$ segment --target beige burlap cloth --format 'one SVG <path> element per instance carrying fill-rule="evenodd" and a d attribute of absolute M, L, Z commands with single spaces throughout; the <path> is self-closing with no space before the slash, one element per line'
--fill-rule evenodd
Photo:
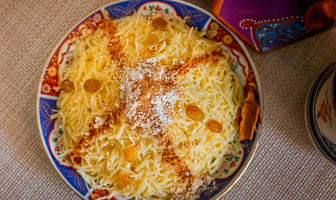
<path fill-rule="evenodd" d="M 68 1 L 40 0 L 36 1 L 30 0 L 0 0 L 0 199 L 78 199 L 74 192 L 64 183 L 50 164 L 42 146 L 36 124 L 35 113 L 36 90 L 43 65 L 49 54 L 65 31 L 90 11 L 109 2 L 105 0 Z M 332 62 L 336 61 L 336 29 L 328 31 L 267 54 L 258 54 L 249 49 L 261 77 L 264 95 L 264 105 L 265 114 L 262 135 L 256 155 L 251 164 L 239 181 L 223 198 L 227 199 L 336 199 L 336 166 L 328 162 L 313 146 L 306 131 L 304 121 L 304 105 L 306 96 L 310 86 L 319 72 Z M 198 1 L 193 2 L 209 10 L 212 2 L 208 0 Z"/>

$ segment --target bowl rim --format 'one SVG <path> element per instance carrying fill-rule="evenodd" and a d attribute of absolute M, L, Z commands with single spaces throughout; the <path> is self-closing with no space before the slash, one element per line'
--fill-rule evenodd
<path fill-rule="evenodd" d="M 251 68 L 256 82 L 256 86 L 258 91 L 258 97 L 260 109 L 259 118 L 260 119 L 257 125 L 257 130 L 255 130 L 255 137 L 253 142 L 249 153 L 245 160 L 241 165 L 234 176 L 227 185 L 220 190 L 216 195 L 211 198 L 211 200 L 217 200 L 224 196 L 238 181 L 242 176 L 245 172 L 248 167 L 251 163 L 254 157 L 259 145 L 259 141 L 261 136 L 264 117 L 264 106 L 263 89 L 261 81 L 255 64 L 252 58 L 245 45 L 241 40 L 229 27 L 225 25 L 216 18 L 214 14 L 211 13 L 197 5 L 181 0 L 168 0 L 168 1 L 180 3 L 191 7 L 204 13 L 210 17 L 209 20 L 212 19 L 218 23 L 228 31 L 232 35 L 239 45 L 244 53 Z M 102 11 L 107 7 L 119 3 L 124 2 L 128 2 L 131 0 L 115 0 L 98 6 L 94 9 L 79 18 L 61 34 L 53 45 L 55 47 L 50 50 L 49 55 L 45 61 L 42 68 L 38 84 L 36 95 L 36 122 L 38 130 L 40 137 L 40 141 L 43 147 L 44 151 L 47 155 L 49 161 L 58 175 L 61 179 L 71 190 L 73 192 L 81 198 L 83 199 L 83 195 L 82 195 L 74 188 L 70 184 L 60 173 L 48 152 L 46 148 L 41 129 L 41 125 L 39 115 L 39 111 L 40 93 L 44 76 L 46 72 L 49 63 L 53 55 L 62 42 L 68 34 L 72 32 L 73 28 L 80 24 L 80 23 L 93 14 L 100 10 Z M 163 1 L 157 0 L 148 0 L 147 2 L 161 2 Z M 89 189 L 87 193 L 90 193 Z"/>
<path fill-rule="evenodd" d="M 311 111 L 310 104 L 315 102 L 314 101 L 317 93 L 317 90 L 319 86 L 330 70 L 334 70 L 331 68 L 336 67 L 336 62 L 334 62 L 330 64 L 317 75 L 309 88 L 305 101 L 304 108 L 304 116 L 306 131 L 309 136 L 311 142 L 316 149 L 322 157 L 330 163 L 334 165 L 336 164 L 336 162 L 332 160 L 331 159 L 323 149 L 323 147 L 327 149 L 329 148 L 324 146 L 326 145 L 320 144 L 313 138 L 315 137 L 313 136 L 317 134 L 313 129 L 312 131 L 312 123 L 310 119 L 309 118 L 311 117 L 310 112 Z M 336 76 L 332 78 L 336 78 Z"/>

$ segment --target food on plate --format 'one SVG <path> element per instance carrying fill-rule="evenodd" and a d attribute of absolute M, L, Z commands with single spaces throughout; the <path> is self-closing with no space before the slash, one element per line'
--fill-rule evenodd
<path fill-rule="evenodd" d="M 185 21 L 177 17 L 166 17 L 156 14 L 145 16 L 135 14 L 115 20 L 105 18 L 96 30 L 74 41 L 74 48 L 70 63 L 59 71 L 60 92 L 57 102 L 58 109 L 53 116 L 60 120 L 63 133 L 64 152 L 70 157 L 73 166 L 90 186 L 111 196 L 119 194 L 128 198 L 145 199 L 151 198 L 162 199 L 196 199 L 202 191 L 212 188 L 214 179 L 212 175 L 222 166 L 223 157 L 233 151 L 229 144 L 238 136 L 239 124 L 236 119 L 242 106 L 243 115 L 250 109 L 243 106 L 244 94 L 240 78 L 231 68 L 228 54 L 220 48 L 220 43 L 204 38 L 205 33 L 187 26 Z M 256 105 L 252 102 L 246 102 L 251 106 Z M 249 119 L 242 117 L 243 121 Z"/>

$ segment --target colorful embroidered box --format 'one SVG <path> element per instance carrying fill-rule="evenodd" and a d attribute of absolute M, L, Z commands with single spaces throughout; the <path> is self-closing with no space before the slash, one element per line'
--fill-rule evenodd
<path fill-rule="evenodd" d="M 326 3 L 326 1 L 308 0 L 280 0 L 276 1 L 262 0 L 214 0 L 213 8 L 212 10 L 215 16 L 224 24 L 229 27 L 246 43 L 258 52 L 264 52 L 281 47 L 312 33 L 312 30 L 306 27 L 304 21 L 306 12 L 315 3 Z M 327 21 L 326 14 L 330 9 L 332 10 L 330 15 L 335 15 L 335 8 L 324 4 L 319 7 L 318 11 L 313 13 L 312 19 L 317 19 L 322 23 Z M 322 13 L 322 16 L 318 13 L 320 9 Z"/>

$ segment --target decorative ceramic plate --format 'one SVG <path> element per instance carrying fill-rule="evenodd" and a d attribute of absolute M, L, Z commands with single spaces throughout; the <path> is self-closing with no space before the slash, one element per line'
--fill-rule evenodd
<path fill-rule="evenodd" d="M 261 120 L 263 115 L 262 94 L 259 78 L 254 64 L 242 42 L 233 34 L 229 28 L 223 25 L 218 21 L 209 13 L 198 7 L 182 1 L 172 0 L 162 0 L 158 1 L 144 0 L 130 0 L 128 1 L 119 1 L 111 3 L 93 12 L 76 24 L 61 40 L 51 54 L 44 67 L 38 89 L 37 102 L 37 120 L 43 145 L 52 164 L 57 172 L 68 185 L 81 197 L 85 199 L 90 199 L 91 193 L 103 196 L 105 191 L 95 190 L 85 183 L 79 174 L 72 168 L 71 163 L 67 157 L 63 155 L 62 144 L 58 138 L 63 134 L 58 127 L 59 125 L 58 121 L 51 120 L 52 110 L 56 108 L 56 102 L 59 94 L 55 87 L 59 86 L 58 79 L 58 70 L 64 66 L 69 62 L 73 46 L 72 39 L 80 36 L 90 31 L 95 30 L 104 17 L 103 12 L 107 12 L 110 18 L 115 19 L 130 15 L 136 12 L 146 15 L 154 12 L 170 16 L 174 15 L 182 18 L 189 17 L 188 25 L 207 32 L 206 37 L 222 42 L 225 50 L 229 52 L 233 64 L 232 68 L 241 78 L 246 93 L 249 85 L 254 85 L 256 98 L 260 106 L 260 115 L 253 138 L 252 140 L 235 141 L 231 144 L 236 146 L 238 150 L 235 155 L 225 157 L 221 168 L 215 173 L 217 189 L 212 192 L 205 191 L 199 199 L 217 199 L 230 189 L 243 173 L 250 162 L 256 150 L 261 131 Z M 125 199 L 120 196 L 116 196 L 115 199 Z"/>
<path fill-rule="evenodd" d="M 318 98 L 322 96 L 326 97 L 326 92 L 323 88 L 327 81 L 334 72 L 336 67 L 336 62 L 328 67 L 318 76 L 313 85 L 309 93 L 306 101 L 305 112 L 305 116 L 306 126 L 313 143 L 326 158 L 333 163 L 336 164 L 336 144 L 328 139 L 321 129 L 321 127 L 317 120 L 319 120 L 325 123 L 330 124 L 330 118 L 327 110 L 331 110 L 328 112 L 334 112 L 335 106 L 332 102 L 322 101 L 324 104 L 319 104 Z M 328 99 L 323 99 L 324 100 Z"/>

